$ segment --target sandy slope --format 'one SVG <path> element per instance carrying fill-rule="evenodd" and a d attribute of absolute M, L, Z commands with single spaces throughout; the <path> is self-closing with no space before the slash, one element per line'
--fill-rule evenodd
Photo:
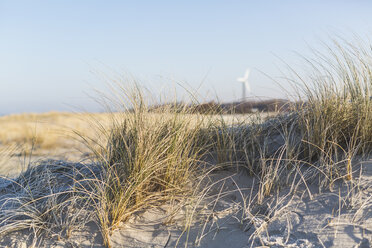
<path fill-rule="evenodd" d="M 295 195 L 286 195 L 288 189 L 283 189 L 279 194 L 267 198 L 259 208 L 256 220 L 249 219 L 241 221 L 241 212 L 233 211 L 242 205 L 240 192 L 235 192 L 225 197 L 221 198 L 213 212 L 211 220 L 206 225 L 203 238 L 200 243 L 200 247 L 210 248 L 215 247 L 256 247 L 260 246 L 273 247 L 371 247 L 372 243 L 372 162 L 363 166 L 363 175 L 360 179 L 359 190 L 354 191 L 355 196 L 349 195 L 350 191 L 346 185 L 336 185 L 333 192 L 327 191 L 321 193 L 317 192 L 317 187 L 310 185 L 312 197 L 308 195 L 303 187 L 299 187 Z M 154 216 L 160 216 L 155 213 L 146 213 L 139 220 L 137 225 L 118 231 L 112 236 L 113 244 L 118 247 L 175 247 L 180 231 L 174 228 L 168 228 L 159 224 L 145 225 L 153 220 Z M 241 188 L 251 186 L 252 178 L 242 173 L 226 179 L 226 189 L 235 190 L 236 186 L 234 182 Z M 189 239 L 189 247 L 195 247 L 194 240 L 200 238 L 200 231 L 205 223 L 202 221 L 193 225 Z M 262 228 L 262 232 L 254 239 L 250 239 L 251 235 Z M 179 246 L 183 247 L 185 243 L 185 237 L 181 237 Z M 227 171 L 219 173 L 227 174 Z M 249 192 L 248 188 L 245 193 Z"/>
<path fill-rule="evenodd" d="M 319 192 L 317 185 L 309 185 L 307 190 L 304 185 L 299 185 L 295 194 L 288 194 L 290 188 L 283 188 L 276 194 L 267 197 L 261 205 L 249 207 L 249 195 L 257 193 L 257 187 L 252 187 L 254 179 L 243 171 L 223 170 L 215 172 L 211 179 L 219 182 L 209 190 L 207 194 L 216 196 L 203 200 L 196 211 L 202 214 L 195 218 L 189 232 L 183 233 L 186 213 L 189 209 L 184 208 L 169 222 L 168 207 L 164 206 L 148 210 L 135 216 L 112 234 L 111 239 L 112 247 L 185 247 L 186 243 L 190 247 L 216 248 L 231 247 L 372 247 L 372 161 L 358 166 L 355 174 L 358 178 L 358 187 L 351 190 L 350 185 L 339 183 L 335 185 L 332 191 L 326 190 Z M 35 247 L 102 247 L 102 240 L 97 227 L 93 222 L 86 227 L 73 233 L 71 238 L 66 240 L 55 237 L 45 237 L 43 242 L 35 245 Z M 0 247 L 30 247 L 33 234 L 30 230 L 3 236 Z M 223 196 L 218 192 L 231 192 Z M 246 197 L 244 204 L 242 196 Z"/>

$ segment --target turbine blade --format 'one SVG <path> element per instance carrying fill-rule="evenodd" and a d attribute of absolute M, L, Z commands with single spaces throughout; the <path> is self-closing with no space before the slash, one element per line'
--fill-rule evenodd
<path fill-rule="evenodd" d="M 248 68 L 245 73 L 244 79 L 245 78 L 247 80 L 249 76 L 250 72 L 250 69 Z"/>

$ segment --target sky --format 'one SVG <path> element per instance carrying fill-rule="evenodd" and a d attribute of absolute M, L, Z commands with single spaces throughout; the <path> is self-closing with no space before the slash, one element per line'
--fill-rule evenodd
<path fill-rule="evenodd" d="M 285 97 L 287 93 L 280 90 L 270 77 L 279 77 L 283 61 L 290 65 L 297 63 L 296 53 L 307 55 L 310 46 L 315 46 L 331 34 L 341 34 L 347 37 L 351 34 L 367 34 L 372 31 L 372 1 L 315 0 L 309 1 L 292 0 L 228 1 L 211 0 L 195 1 L 140 1 L 89 0 L 39 1 L 0 0 L 0 114 L 54 111 L 99 111 L 103 109 L 93 100 L 97 90 L 105 92 L 107 88 L 107 78 L 121 78 L 124 83 L 133 79 L 154 93 L 164 92 L 174 87 L 184 95 L 184 88 L 198 90 L 202 101 L 214 99 L 224 102 L 238 100 L 241 96 L 241 85 L 235 80 L 244 74 L 247 67 L 251 68 L 250 82 L 253 97 Z M 284 82 L 283 88 L 288 89 Z"/>

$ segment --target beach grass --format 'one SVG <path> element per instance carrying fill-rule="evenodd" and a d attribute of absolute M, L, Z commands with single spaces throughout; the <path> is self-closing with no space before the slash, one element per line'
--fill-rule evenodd
<path fill-rule="evenodd" d="M 238 187 L 244 201 L 241 221 L 254 221 L 253 206 L 263 204 L 266 198 L 286 187 L 292 188 L 288 195 L 295 192 L 299 184 L 305 185 L 308 196 L 313 196 L 307 185 L 316 183 L 320 191 L 333 188 L 335 183 L 339 181 L 346 183 L 354 182 L 353 162 L 358 158 L 368 157 L 372 146 L 372 101 L 371 97 L 372 75 L 372 53 L 368 46 L 339 40 L 328 45 L 329 51 L 328 55 L 316 53 L 316 60 L 305 60 L 313 73 L 307 77 L 297 75 L 289 80 L 299 93 L 296 100 L 299 104 L 292 104 L 286 112 L 279 112 L 269 117 L 257 114 L 244 118 L 229 120 L 212 108 L 211 113 L 198 113 L 187 105 L 171 104 L 152 102 L 140 86 L 117 82 L 110 87 L 115 92 L 104 119 L 89 116 L 89 125 L 71 132 L 93 155 L 90 160 L 83 163 L 71 163 L 60 161 L 48 160 L 31 165 L 16 178 L 2 177 L 2 189 L 8 194 L 0 197 L 0 234 L 26 229 L 34 233 L 34 245 L 38 244 L 38 239 L 44 235 L 68 238 L 73 230 L 84 227 L 91 220 L 100 228 L 105 247 L 111 247 L 110 235 L 133 216 L 144 210 L 171 203 L 170 209 L 178 210 L 187 205 L 191 205 L 192 212 L 186 216 L 185 234 L 198 213 L 198 204 L 212 197 L 208 194 L 215 182 L 205 185 L 210 174 L 223 170 L 243 170 L 256 180 L 248 199 Z M 31 126 L 19 126 L 16 131 L 9 129 L 17 127 L 11 126 L 0 135 L 1 143 L 12 145 L 22 143 L 29 143 L 49 150 L 60 142 L 47 132 L 33 133 Z M 69 119 L 68 115 L 51 114 L 45 118 L 60 118 Z M 22 123 L 22 116 L 11 116 L 11 121 Z M 224 194 L 219 192 L 213 202 Z M 259 230 L 251 235 L 258 237 Z M 154 103 L 161 107 L 153 109 Z M 273 206 L 273 212 L 279 209 Z"/>

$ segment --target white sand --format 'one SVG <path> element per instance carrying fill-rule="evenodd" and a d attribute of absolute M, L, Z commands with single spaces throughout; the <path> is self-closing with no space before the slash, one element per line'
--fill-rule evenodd
<path fill-rule="evenodd" d="M 190 247 L 216 248 L 233 247 L 372 247 L 372 163 L 361 164 L 362 175 L 358 180 L 359 188 L 351 194 L 346 184 L 336 184 L 332 192 L 328 190 L 319 193 L 316 185 L 308 185 L 312 196 L 311 198 L 303 185 L 299 187 L 295 194 L 287 194 L 289 188 L 284 188 L 277 194 L 267 197 L 261 205 L 251 209 L 255 217 L 242 213 L 242 195 L 246 196 L 249 203 L 249 194 L 257 189 L 251 190 L 253 178 L 243 172 L 225 171 L 216 172 L 213 176 L 213 180 L 227 178 L 210 190 L 210 194 L 218 193 L 223 185 L 223 192 L 232 191 L 224 197 L 220 196 L 215 204 L 205 207 L 211 200 L 203 200 L 198 213 L 204 213 L 204 217 L 199 217 L 195 219 L 188 234 L 182 233 L 185 220 L 185 208 L 178 213 L 172 224 L 164 224 L 167 220 L 167 206 L 150 210 L 139 214 L 123 225 L 111 235 L 112 247 L 185 247 L 186 243 Z M 103 247 L 101 236 L 97 227 L 93 222 L 83 230 L 75 231 L 69 240 L 59 240 L 55 237 L 46 237 L 43 243 L 34 247 Z M 33 235 L 31 231 L 25 231 L 10 234 L 2 238 L 0 243 L 0 247 L 31 247 L 30 241 Z M 354 174 L 358 175 L 359 170 Z"/>

